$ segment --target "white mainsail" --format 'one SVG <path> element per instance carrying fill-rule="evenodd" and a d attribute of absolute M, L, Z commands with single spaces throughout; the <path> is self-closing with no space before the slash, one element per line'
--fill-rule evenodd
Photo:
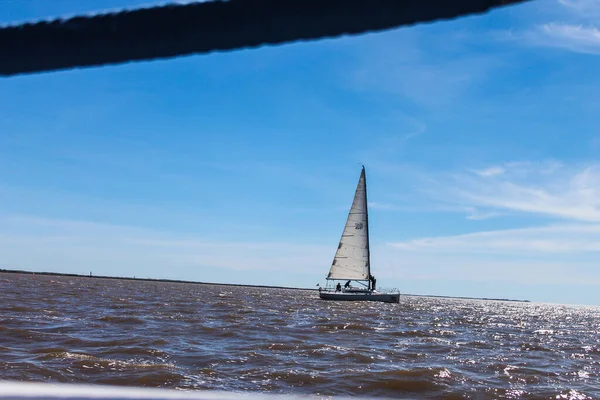
<path fill-rule="evenodd" d="M 369 236 L 365 169 L 363 167 L 356 190 L 354 198 L 340 242 L 329 273 L 327 279 L 354 280 L 369 280 L 370 270 Z"/>

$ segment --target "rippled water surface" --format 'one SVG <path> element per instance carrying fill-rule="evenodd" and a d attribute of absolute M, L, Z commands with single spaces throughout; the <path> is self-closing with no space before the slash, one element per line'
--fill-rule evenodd
<path fill-rule="evenodd" d="M 178 388 L 191 390 L 214 389 L 331 395 L 353 395 L 416 398 L 600 398 L 600 307 L 591 307 L 402 296 L 400 304 L 332 302 L 319 300 L 316 291 L 291 290 L 31 275 L 0 274 L 0 379 L 93 383 Z"/>

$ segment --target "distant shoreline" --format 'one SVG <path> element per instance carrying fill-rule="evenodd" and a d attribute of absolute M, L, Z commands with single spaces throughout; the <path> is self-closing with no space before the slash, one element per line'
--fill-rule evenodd
<path fill-rule="evenodd" d="M 0 269 L 0 273 L 6 273 L 30 275 L 60 276 L 67 277 L 123 280 L 138 281 L 155 282 L 178 283 L 194 284 L 220 286 L 247 287 L 298 290 L 313 291 L 318 290 L 311 288 L 303 288 L 282 286 L 264 285 L 238 284 L 230 283 L 219 283 L 183 280 L 150 278 L 122 277 L 95 275 L 72 274 L 68 273 L 48 272 L 37 272 L 21 270 Z M 405 293 L 402 295 L 411 296 L 441 298 L 456 299 L 475 300 L 501 301 L 516 302 L 531 302 L 528 300 L 518 300 L 512 299 L 490 298 L 469 297 L 455 296 L 412 294 Z"/>
<path fill-rule="evenodd" d="M 264 285 L 237 284 L 231 283 L 219 283 L 195 281 L 182 280 L 158 278 L 147 278 L 125 277 L 106 276 L 98 275 L 88 275 L 64 273 L 52 272 L 38 272 L 19 270 L 0 269 L 0 273 L 8 273 L 32 275 L 60 276 L 69 277 L 85 278 L 100 279 L 126 280 L 135 281 L 157 282 L 176 283 L 197 284 L 202 285 L 226 286 L 245 287 L 268 288 L 279 289 L 302 290 L 312 291 L 317 289 L 307 288 L 301 288 L 280 286 Z"/>

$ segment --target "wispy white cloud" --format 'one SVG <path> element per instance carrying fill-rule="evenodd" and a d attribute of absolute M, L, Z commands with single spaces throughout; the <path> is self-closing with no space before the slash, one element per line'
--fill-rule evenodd
<path fill-rule="evenodd" d="M 600 222 L 600 164 L 592 164 L 575 167 L 553 162 L 545 163 L 508 163 L 502 166 L 504 170 L 503 174 L 489 172 L 499 171 L 499 167 L 484 169 L 487 173 L 475 172 L 461 172 L 444 175 L 435 179 L 435 187 L 430 189 L 430 193 L 439 197 L 440 201 L 454 202 L 469 207 L 476 207 L 485 211 L 508 211 L 534 214 L 557 218 L 593 222 Z"/>
<path fill-rule="evenodd" d="M 525 45 L 551 48 L 586 54 L 600 55 L 600 30 L 597 22 L 600 15 L 600 2 L 593 0 L 557 0 L 550 2 L 543 2 L 536 13 L 536 17 L 529 27 L 512 29 L 499 32 L 494 32 L 494 36 L 501 41 L 508 40 L 514 41 Z"/>
<path fill-rule="evenodd" d="M 540 26 L 528 32 L 525 36 L 528 41 L 533 45 L 558 48 L 578 53 L 593 54 L 600 54 L 600 31 L 597 27 L 593 26 L 576 25 L 564 23 L 548 23 Z"/>
<path fill-rule="evenodd" d="M 468 168 L 443 172 L 434 172 L 408 168 L 401 165 L 389 165 L 379 166 L 379 171 L 390 176 L 389 188 L 400 184 L 407 189 L 398 199 L 389 194 L 386 201 L 369 204 L 374 209 L 384 210 L 465 213 L 468 220 L 481 220 L 508 215 L 525 214 L 553 219 L 593 222 L 600 222 L 600 164 L 592 163 L 565 164 L 554 160 L 537 162 L 520 161 L 497 164 L 486 167 Z M 406 181 L 406 176 L 413 176 L 412 181 Z"/>

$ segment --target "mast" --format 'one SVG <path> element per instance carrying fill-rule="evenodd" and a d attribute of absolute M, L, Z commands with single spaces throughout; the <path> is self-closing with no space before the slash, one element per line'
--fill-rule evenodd
<path fill-rule="evenodd" d="M 363 164 L 362 168 L 362 172 L 364 176 L 364 191 L 365 201 L 366 223 L 366 240 L 367 260 L 366 269 L 367 267 L 368 279 L 369 279 L 368 284 L 369 289 L 371 289 L 371 282 L 370 275 L 371 277 L 370 268 L 370 255 L 369 232 L 368 208 L 367 185 L 365 168 Z"/>

